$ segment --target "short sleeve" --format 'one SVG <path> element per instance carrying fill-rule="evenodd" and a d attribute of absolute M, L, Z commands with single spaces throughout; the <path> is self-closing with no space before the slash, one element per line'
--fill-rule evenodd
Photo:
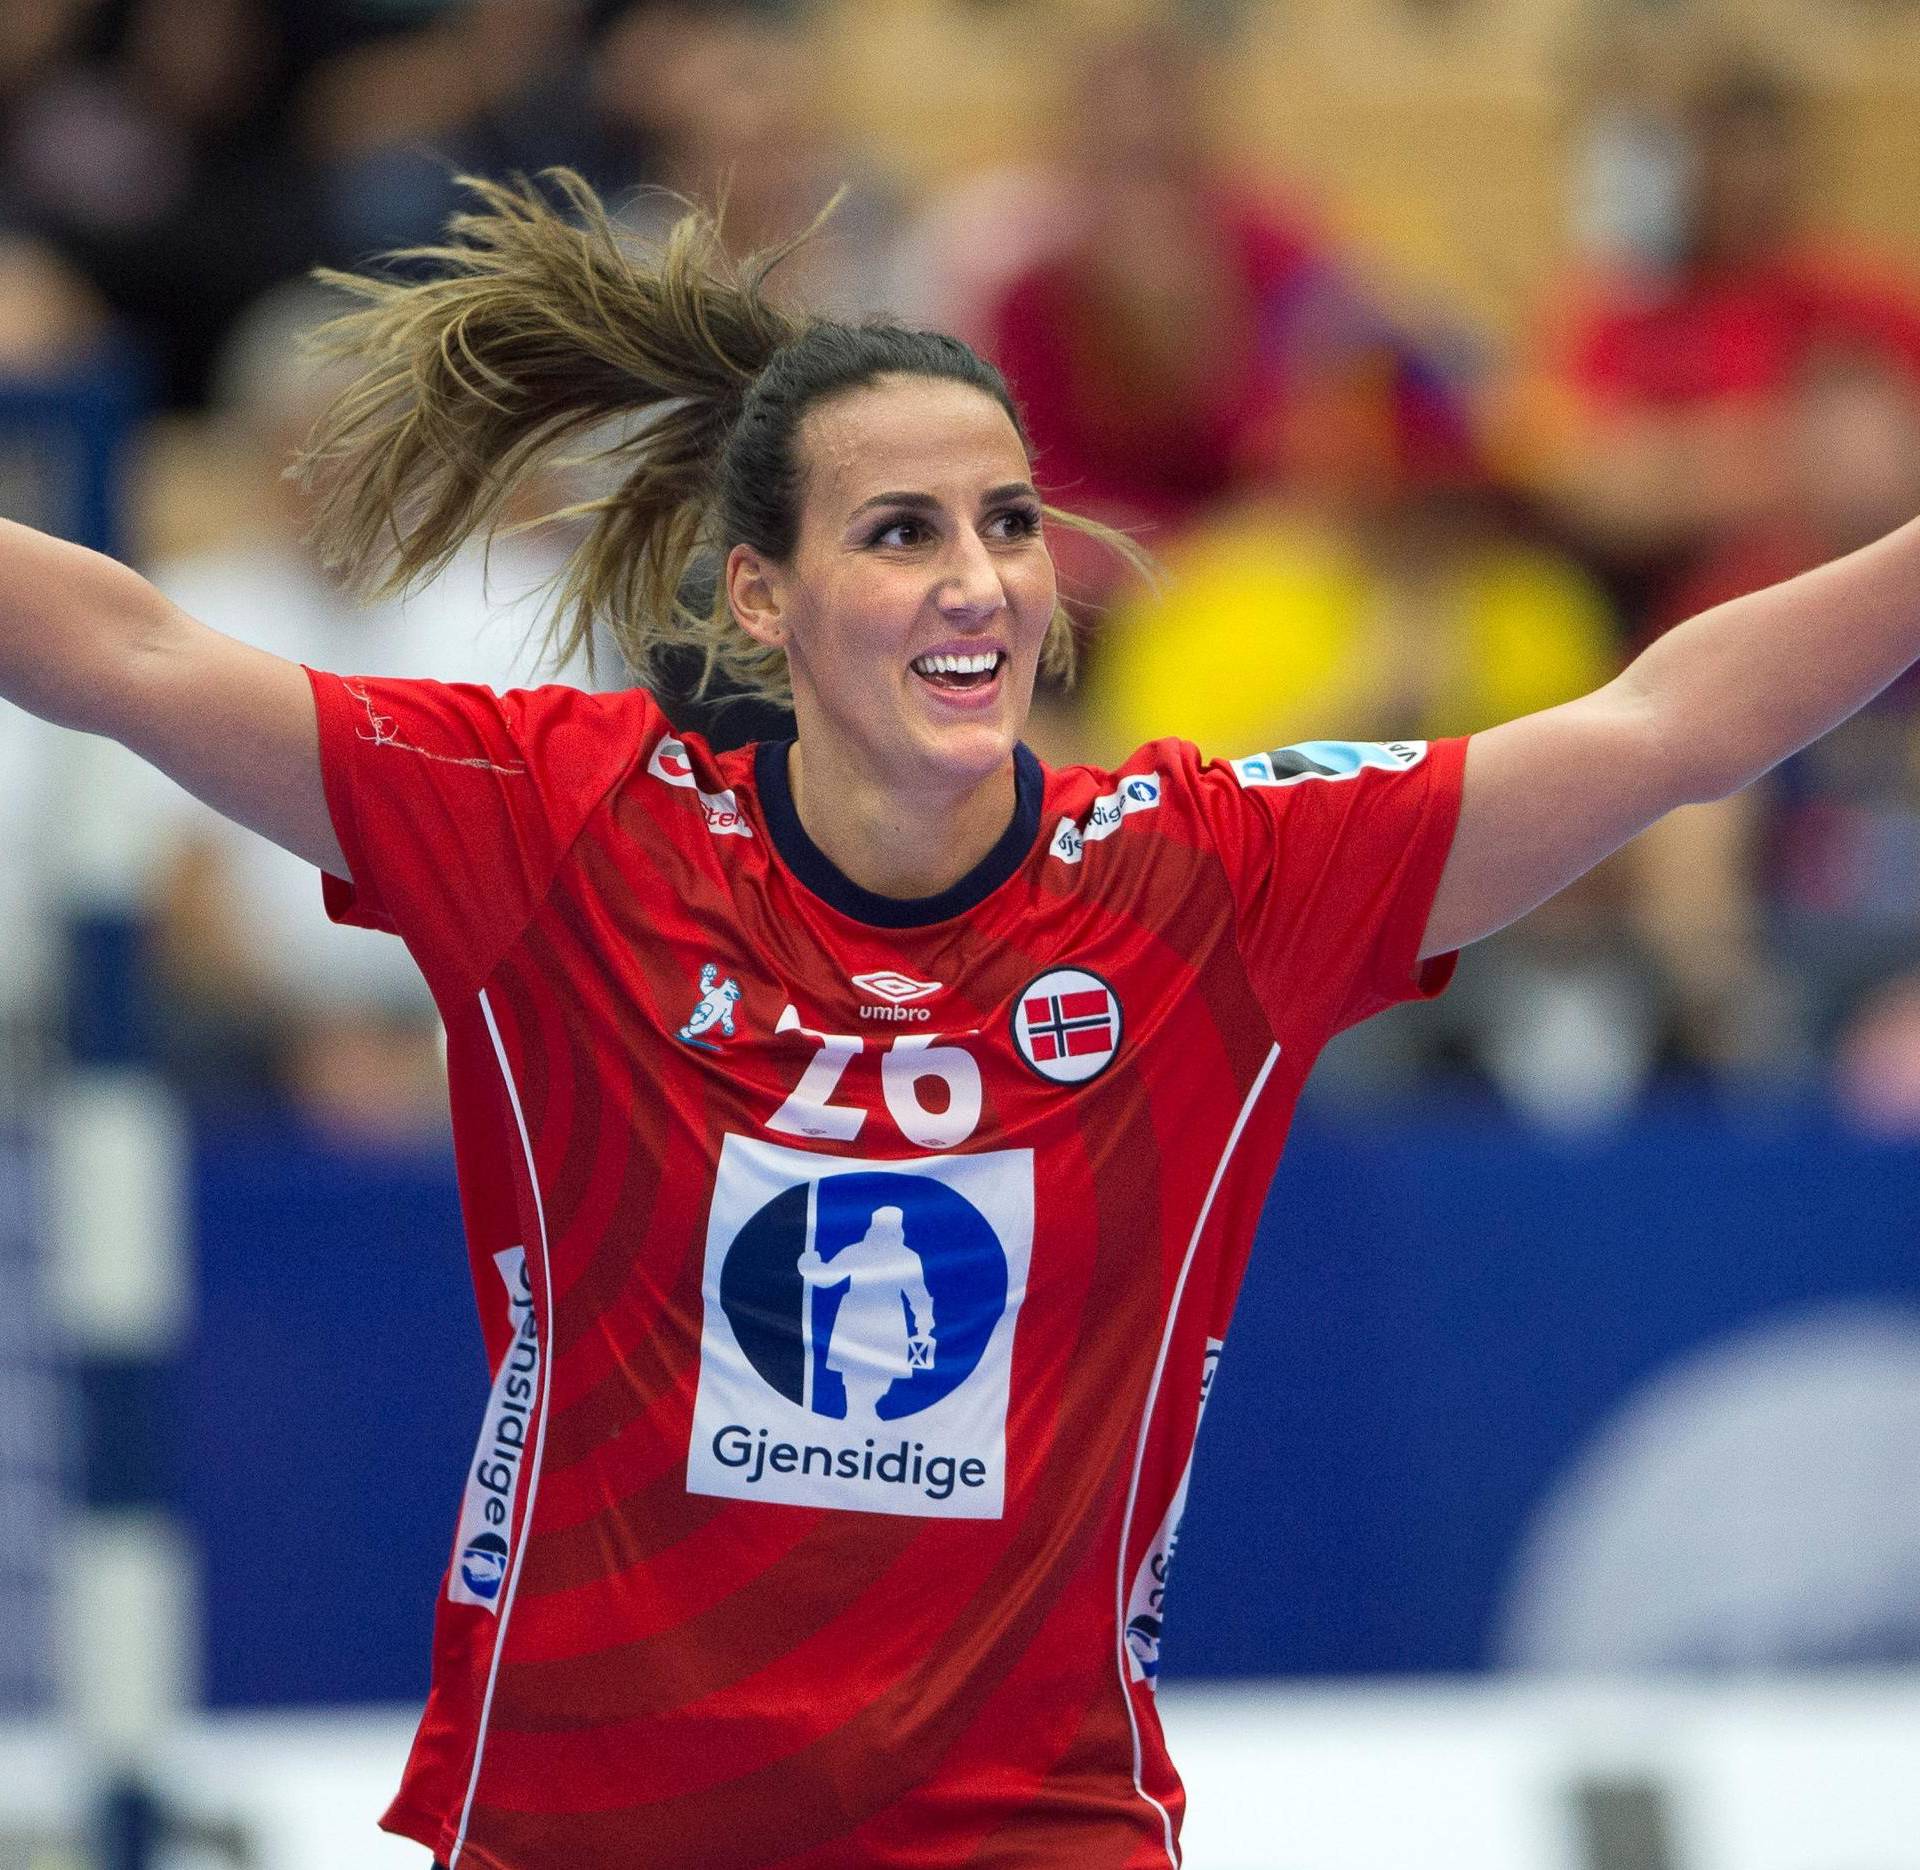
<path fill-rule="evenodd" d="M 323 780 L 329 811 L 351 877 L 322 876 L 326 909 L 334 922 L 395 932 L 406 942 L 436 996 L 463 996 L 480 986 L 529 921 L 591 814 L 665 724 L 656 704 L 641 690 L 597 695 L 561 685 L 499 693 L 480 685 L 341 676 L 307 669 L 316 704 Z"/>
<path fill-rule="evenodd" d="M 1316 1047 L 1334 1034 L 1398 1002 L 1437 995 L 1452 977 L 1454 955 L 1419 962 L 1419 951 L 1458 820 L 1466 740 L 1372 744 L 1318 741 L 1201 767 L 1196 781 L 1203 815 L 1232 889 L 1242 956 L 1278 1037 Z"/>

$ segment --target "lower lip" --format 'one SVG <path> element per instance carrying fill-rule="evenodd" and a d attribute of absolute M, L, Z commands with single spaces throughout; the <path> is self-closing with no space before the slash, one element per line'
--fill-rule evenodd
<path fill-rule="evenodd" d="M 1007 664 L 1003 658 L 987 682 L 967 689 L 954 689 L 941 686 L 910 670 L 917 685 L 947 707 L 962 712 L 977 712 L 990 708 L 999 697 Z"/>

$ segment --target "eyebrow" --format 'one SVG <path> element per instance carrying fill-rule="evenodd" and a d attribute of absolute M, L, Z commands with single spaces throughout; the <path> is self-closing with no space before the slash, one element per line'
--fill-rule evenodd
<path fill-rule="evenodd" d="M 915 511 L 938 511 L 942 503 L 930 494 L 910 491 L 891 491 L 872 496 L 853 509 L 848 518 L 853 519 L 873 507 L 888 506 Z M 1020 495 L 1038 499 L 1037 490 L 1027 481 L 1016 481 L 995 486 L 982 496 L 982 506 Z"/>

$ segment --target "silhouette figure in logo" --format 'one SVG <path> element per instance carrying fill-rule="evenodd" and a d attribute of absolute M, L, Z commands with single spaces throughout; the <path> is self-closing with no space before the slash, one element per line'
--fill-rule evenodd
<path fill-rule="evenodd" d="M 896 1379 L 935 1364 L 934 1311 L 920 1258 L 905 1242 L 903 1210 L 888 1205 L 875 1210 L 863 1238 L 844 1246 L 829 1264 L 810 1246 L 797 1261 L 810 1298 L 815 1291 L 846 1283 L 848 1289 L 840 1301 L 824 1362 L 843 1379 L 847 1421 L 878 1420 L 878 1403 Z"/>
<path fill-rule="evenodd" d="M 731 978 L 719 981 L 717 967 L 710 962 L 702 966 L 700 978 L 701 998 L 686 1024 L 679 1029 L 676 1036 L 682 1041 L 709 1049 L 718 1049 L 701 1036 L 717 1026 L 728 1039 L 735 1035 L 733 1008 L 742 994 L 738 983 Z"/>

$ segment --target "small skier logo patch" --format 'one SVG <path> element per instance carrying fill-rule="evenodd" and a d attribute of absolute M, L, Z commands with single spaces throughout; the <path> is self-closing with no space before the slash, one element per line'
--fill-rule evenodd
<path fill-rule="evenodd" d="M 699 981 L 701 997 L 684 1025 L 678 1029 L 676 1037 L 683 1042 L 705 1049 L 719 1050 L 718 1043 L 704 1036 L 716 1029 L 728 1040 L 736 1035 L 734 1008 L 742 993 L 738 983 L 730 977 L 722 980 L 715 964 L 709 962 L 702 967 Z"/>

